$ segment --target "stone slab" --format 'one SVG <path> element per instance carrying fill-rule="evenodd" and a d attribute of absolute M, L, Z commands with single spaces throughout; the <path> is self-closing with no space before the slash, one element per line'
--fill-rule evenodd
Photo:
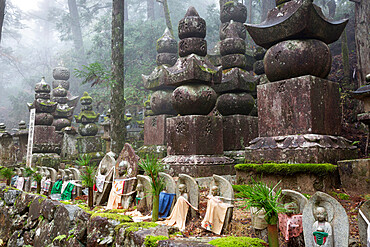
<path fill-rule="evenodd" d="M 148 146 L 151 145 L 165 145 L 167 144 L 166 131 L 166 119 L 171 115 L 167 115 L 163 114 L 164 115 L 159 115 L 147 117 L 144 120 L 144 145 Z"/>
<path fill-rule="evenodd" d="M 258 77 L 254 76 L 250 73 L 239 68 L 233 68 L 228 70 L 224 70 L 222 74 L 222 80 L 220 84 L 216 84 L 212 87 L 217 93 L 236 92 L 247 92 L 254 93 L 256 92 L 256 88 Z"/>
<path fill-rule="evenodd" d="M 82 154 L 86 153 L 101 152 L 102 150 L 102 140 L 100 136 L 83 136 L 79 137 L 78 136 L 76 145 L 77 147 L 78 153 Z"/>
<path fill-rule="evenodd" d="M 191 115 L 186 116 L 182 116 L 170 118 L 167 119 L 167 155 L 204 155 L 223 154 L 223 141 L 222 122 L 222 118 L 217 116 Z"/>
<path fill-rule="evenodd" d="M 342 187 L 347 191 L 352 191 L 357 194 L 368 193 L 370 192 L 370 159 L 357 159 L 353 160 L 342 160 L 337 163 L 340 176 L 341 182 Z"/>
<path fill-rule="evenodd" d="M 166 172 L 167 173 L 172 176 L 177 176 L 180 174 L 186 174 L 190 176 L 195 177 L 213 176 L 213 174 L 220 175 L 234 175 L 235 173 L 234 166 L 235 164 L 233 160 L 224 156 L 206 155 L 172 155 L 167 157 L 161 160 L 167 167 Z"/>
<path fill-rule="evenodd" d="M 34 127 L 34 131 L 33 150 L 34 153 L 60 153 L 61 149 L 61 143 L 63 136 L 60 134 L 55 132 L 55 127 L 53 126 L 44 126 L 40 125 Z"/>
<path fill-rule="evenodd" d="M 301 134 L 311 133 L 315 134 L 332 135 L 339 135 L 341 128 L 341 114 L 339 105 L 340 99 L 339 84 L 334 82 L 323 79 L 313 76 L 308 75 L 260 85 L 257 86 L 258 109 L 259 115 L 259 136 L 275 136 Z"/>
<path fill-rule="evenodd" d="M 222 116 L 223 122 L 223 141 L 224 151 L 241 150 L 245 148 L 248 144 L 251 141 L 258 136 L 258 118 L 250 116 L 242 115 L 232 115 L 228 116 Z"/>

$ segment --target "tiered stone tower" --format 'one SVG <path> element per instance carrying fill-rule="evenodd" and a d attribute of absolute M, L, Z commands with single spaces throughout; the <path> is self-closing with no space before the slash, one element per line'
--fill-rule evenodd
<path fill-rule="evenodd" d="M 348 20 L 331 22 L 324 17 L 320 8 L 313 4 L 311 0 L 302 1 L 289 1 L 270 11 L 266 20 L 258 25 L 247 24 L 246 28 L 257 45 L 267 49 L 264 59 L 264 68 L 269 82 L 258 86 L 257 91 L 258 99 L 259 135 L 246 150 L 246 159 L 255 161 L 264 160 L 297 163 L 313 163 L 332 162 L 353 157 L 355 153 L 349 141 L 340 136 L 341 114 L 339 106 L 340 95 L 339 84 L 325 79 L 330 72 L 331 64 L 330 48 L 326 45 L 338 40 Z"/>
<path fill-rule="evenodd" d="M 19 150 L 16 154 L 17 162 L 21 163 L 19 162 L 25 161 L 26 156 L 27 152 L 28 133 L 28 130 L 25 121 L 21 120 L 19 123 L 19 129 L 14 135 L 18 140 Z"/>
<path fill-rule="evenodd" d="M 75 107 L 77 103 L 78 97 L 76 96 L 74 97 L 68 92 L 70 84 L 68 80 L 70 76 L 70 73 L 68 69 L 63 67 L 57 67 L 53 69 L 53 74 L 54 82 L 53 80 L 52 100 L 58 103 L 56 109 L 57 110 L 53 113 L 54 119 L 53 124 L 56 128 L 56 131 L 60 131 L 66 127 L 71 126 L 71 122 L 73 117 L 73 112 Z"/>
<path fill-rule="evenodd" d="M 28 104 L 29 109 L 36 108 L 35 125 L 34 131 L 33 150 L 33 158 L 32 162 L 42 166 L 52 167 L 56 169 L 60 162 L 60 156 L 62 135 L 55 132 L 55 126 L 52 126 L 54 118 L 53 119 L 53 114 L 55 111 L 58 103 L 50 100 L 50 86 L 45 81 L 43 77 L 40 82 L 35 85 L 35 99 L 33 103 Z"/>
<path fill-rule="evenodd" d="M 166 118 L 176 115 L 176 111 L 172 108 L 172 93 L 175 87 L 171 85 L 166 85 L 165 74 L 165 68 L 175 65 L 177 58 L 177 43 L 176 41 L 167 28 L 163 35 L 157 41 L 157 53 L 156 61 L 158 65 L 149 76 L 142 75 L 145 89 L 154 91 L 150 100 L 150 105 L 153 115 L 145 118 L 144 123 L 144 148 L 141 150 L 148 149 L 155 152 L 157 150 L 165 150 L 167 144 L 166 125 Z M 161 156 L 161 151 L 156 153 Z M 148 146 L 156 146 L 154 148 Z"/>
<path fill-rule="evenodd" d="M 256 84 L 257 78 L 246 71 L 246 61 L 245 52 L 246 46 L 244 40 L 237 35 L 237 27 L 232 19 L 226 29 L 225 39 L 221 41 L 220 48 L 222 67 L 223 71 L 221 84 L 216 84 L 214 87 L 215 91 L 220 95 L 217 100 L 216 106 L 218 111 L 223 115 L 223 143 L 225 151 L 242 150 L 247 146 L 250 141 L 258 136 L 258 117 L 249 116 L 252 110 L 255 106 L 255 101 L 252 95 L 256 96 Z M 245 11 L 239 11 L 242 13 L 233 13 L 237 16 L 243 16 L 245 21 L 247 17 Z"/>
<path fill-rule="evenodd" d="M 221 70 L 211 64 L 205 56 L 207 55 L 207 43 L 205 39 L 206 33 L 206 21 L 200 17 L 194 7 L 190 7 L 187 12 L 184 18 L 179 21 L 178 32 L 180 40 L 179 45 L 179 53 L 180 57 L 177 61 L 174 66 L 165 69 L 166 84 L 169 85 L 177 86 L 172 95 L 172 104 L 177 113 L 182 116 L 167 118 L 167 157 L 162 161 L 169 166 L 169 174 L 176 175 L 180 173 L 185 173 L 192 176 L 210 176 L 213 174 L 228 174 L 232 173 L 232 160 L 223 156 L 223 144 L 222 117 L 216 116 L 208 115 L 214 107 L 217 99 L 217 95 L 212 86 L 221 82 Z"/>

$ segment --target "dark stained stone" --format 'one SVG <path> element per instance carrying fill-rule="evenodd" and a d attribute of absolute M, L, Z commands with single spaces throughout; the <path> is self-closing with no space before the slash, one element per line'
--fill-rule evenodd
<path fill-rule="evenodd" d="M 61 205 L 59 202 L 47 199 L 41 203 L 41 213 L 44 217 L 46 219 L 50 221 L 54 219 L 54 214 L 56 210 L 57 207 Z"/>
<path fill-rule="evenodd" d="M 56 131 L 60 131 L 64 128 L 71 125 L 71 121 L 66 118 L 57 118 L 59 119 L 54 119 L 53 124 L 53 126 L 55 126 Z"/>
<path fill-rule="evenodd" d="M 180 57 L 183 57 L 187 56 L 191 54 L 195 54 L 201 56 L 206 56 L 207 54 L 207 42 L 205 39 L 201 38 L 189 37 L 191 38 L 185 38 L 180 40 L 179 43 L 179 53 Z"/>
<path fill-rule="evenodd" d="M 225 93 L 218 97 L 216 105 L 217 110 L 224 116 L 236 114 L 247 115 L 250 113 L 253 108 L 255 103 L 253 98 L 250 94 L 246 93 Z"/>
<path fill-rule="evenodd" d="M 90 219 L 91 215 L 81 210 L 82 211 L 77 211 L 75 218 L 75 223 L 72 234 L 74 235 L 76 239 L 86 244 L 87 229 L 88 223 Z"/>
<path fill-rule="evenodd" d="M 4 193 L 4 198 L 5 204 L 9 206 L 13 206 L 17 198 L 22 192 L 18 190 L 12 190 L 10 189 Z"/>
<path fill-rule="evenodd" d="M 233 115 L 229 116 L 222 116 L 223 122 L 223 141 L 224 151 L 239 150 L 244 150 L 245 147 L 249 145 L 249 142 L 258 136 L 258 118 L 256 117 L 241 115 Z"/>
<path fill-rule="evenodd" d="M 170 90 L 160 90 L 156 91 L 151 95 L 150 104 L 152 110 L 155 115 L 165 114 L 174 115 L 176 114 L 176 112 L 173 108 L 172 103 L 172 96 L 173 90 L 169 89 Z"/>
<path fill-rule="evenodd" d="M 42 77 L 41 81 L 37 83 L 36 82 L 35 89 L 34 87 L 36 93 L 50 93 L 51 90 L 50 85 L 49 85 L 45 82 L 45 78 L 43 77 Z"/>
<path fill-rule="evenodd" d="M 36 113 L 35 118 L 35 125 L 45 125 L 50 126 L 53 122 L 53 117 L 51 113 Z"/>
<path fill-rule="evenodd" d="M 34 144 L 33 151 L 36 153 L 60 153 L 60 148 L 62 137 L 62 136 L 57 135 L 55 132 L 55 126 L 51 126 L 39 125 L 34 127 Z"/>
<path fill-rule="evenodd" d="M 178 49 L 176 40 L 174 38 L 171 34 L 168 28 L 167 27 L 164 33 L 157 41 L 157 52 L 160 53 L 177 53 Z"/>
<path fill-rule="evenodd" d="M 158 66 L 159 66 L 164 64 L 172 66 L 176 63 L 177 59 L 177 54 L 175 53 L 159 53 L 158 55 L 157 53 L 156 60 Z"/>
<path fill-rule="evenodd" d="M 234 24 L 236 27 L 237 33 L 239 37 L 240 38 L 244 40 L 245 40 L 246 36 L 246 30 L 243 24 L 244 23 L 238 22 L 234 22 Z M 220 33 L 219 31 L 220 36 L 220 40 L 224 40 L 227 36 L 227 31 L 229 27 L 230 23 L 231 22 L 224 22 L 226 23 L 221 23 L 220 28 Z"/>
<path fill-rule="evenodd" d="M 100 137 L 96 136 L 87 136 L 85 137 L 78 137 L 77 140 L 77 148 L 79 153 L 85 153 L 100 152 L 102 149 L 102 141 Z"/>
<path fill-rule="evenodd" d="M 19 196 L 18 196 L 14 204 L 16 214 L 21 214 L 21 215 L 27 212 L 28 212 L 29 207 L 32 201 L 37 197 L 38 197 L 37 195 L 25 193 L 23 193 Z"/>
<path fill-rule="evenodd" d="M 189 84 L 178 87 L 173 91 L 172 99 L 172 103 L 173 107 L 176 111 L 178 113 L 182 115 L 205 115 L 209 113 L 213 108 L 216 102 L 217 98 L 216 92 L 209 86 L 201 84 L 197 84 Z"/>
<path fill-rule="evenodd" d="M 167 151 L 168 155 L 188 155 L 197 154 L 201 155 L 222 154 L 223 152 L 222 118 L 214 116 L 192 115 L 188 116 L 183 116 L 167 118 Z"/>
<path fill-rule="evenodd" d="M 144 145 L 148 146 L 151 145 L 167 145 L 166 134 L 167 136 L 166 119 L 171 116 L 162 114 L 162 115 L 153 116 L 147 117 L 144 120 Z"/>
<path fill-rule="evenodd" d="M 254 51 L 253 52 L 253 57 L 257 60 L 263 60 L 264 56 L 266 52 L 266 49 L 265 49 L 261 47 L 256 47 Z"/>
<path fill-rule="evenodd" d="M 182 39 L 192 37 L 205 38 L 206 34 L 206 23 L 204 19 L 200 17 L 195 8 L 191 6 L 187 11 L 184 18 L 179 21 L 178 28 L 178 34 L 180 39 Z"/>
<path fill-rule="evenodd" d="M 342 187 L 346 189 L 346 191 L 350 191 L 355 192 L 359 194 L 366 193 L 370 190 L 370 181 L 368 178 L 370 175 L 370 159 L 356 159 L 354 160 L 343 160 L 338 162 L 337 164 L 341 182 Z M 363 181 L 360 183 L 357 181 Z"/>
<path fill-rule="evenodd" d="M 244 23 L 246 21 L 247 17 L 247 9 L 245 5 L 236 1 L 229 1 L 224 4 L 221 8 L 220 15 L 220 19 L 222 23 L 228 22 L 232 20 L 236 22 Z"/>
<path fill-rule="evenodd" d="M 36 99 L 34 102 L 34 107 L 36 108 L 36 112 L 39 113 L 45 112 L 48 113 L 53 113 L 55 111 L 57 104 L 58 103 L 49 100 L 41 99 Z"/>
<path fill-rule="evenodd" d="M 59 86 L 53 89 L 52 92 L 53 97 L 66 97 L 68 92 L 66 89 L 59 85 Z"/>
<path fill-rule="evenodd" d="M 264 64 L 265 72 L 269 81 L 276 81 L 306 75 L 313 75 L 322 78 L 326 78 L 330 71 L 331 65 L 331 55 L 329 47 L 325 43 L 318 40 L 308 39 L 310 40 L 290 40 L 281 42 L 275 45 L 268 50 L 264 58 Z"/>
<path fill-rule="evenodd" d="M 51 95 L 50 97 L 50 93 L 42 92 L 40 93 L 36 93 L 35 95 L 35 99 L 47 99 L 45 100 L 50 99 Z"/>
<path fill-rule="evenodd" d="M 131 237 L 133 241 L 133 243 L 137 246 L 143 246 L 146 236 L 164 236 L 168 237 L 168 227 L 166 226 L 157 226 L 157 227 L 145 229 L 133 232 Z"/>
<path fill-rule="evenodd" d="M 220 50 L 220 52 L 222 56 L 230 54 L 244 54 L 246 50 L 245 46 L 245 42 L 244 40 L 237 37 L 238 38 L 227 38 L 221 41 Z"/>
<path fill-rule="evenodd" d="M 247 69 L 247 63 L 246 58 L 244 54 L 230 54 L 221 57 L 221 62 L 223 70 L 236 67 L 243 69 Z"/>
<path fill-rule="evenodd" d="M 256 92 L 256 87 L 258 78 L 254 76 L 250 73 L 239 68 L 233 68 L 229 70 L 224 70 L 222 74 L 222 83 L 213 85 L 214 90 L 218 93 L 235 92 Z"/>
<path fill-rule="evenodd" d="M 69 90 L 70 85 L 69 81 L 63 80 L 54 80 L 52 83 L 53 88 L 55 88 L 59 86 L 63 87 L 64 89 Z"/>
<path fill-rule="evenodd" d="M 13 233 L 12 225 L 12 221 L 11 216 L 8 212 L 7 210 L 0 210 L 0 224 L 2 229 L 0 232 L 0 239 L 2 239 L 5 243 L 10 238 L 12 233 Z"/>
<path fill-rule="evenodd" d="M 253 64 L 253 72 L 258 75 L 266 74 L 265 73 L 263 60 L 259 60 L 257 61 Z"/>
<path fill-rule="evenodd" d="M 88 123 L 86 124 L 80 124 L 78 128 L 78 131 L 81 136 L 95 136 L 98 132 L 98 126 L 94 123 Z"/>
<path fill-rule="evenodd" d="M 7 244 L 7 246 L 12 247 L 23 247 L 24 245 L 24 240 L 22 236 L 20 235 L 22 235 L 22 231 L 15 231 L 10 238 Z"/>
<path fill-rule="evenodd" d="M 46 199 L 40 196 L 34 199 L 30 205 L 29 210 L 29 219 L 33 221 L 38 219 L 41 214 L 42 207 L 41 204 Z"/>
<path fill-rule="evenodd" d="M 87 246 L 92 247 L 105 246 L 109 246 L 107 245 L 103 245 L 99 242 L 105 241 L 104 240 L 109 238 L 114 231 L 113 226 L 108 220 L 109 219 L 101 217 L 97 217 L 91 218 L 88 224 L 88 226 L 87 233 L 88 231 L 87 240 Z M 113 242 L 113 237 L 112 240 Z"/>
<path fill-rule="evenodd" d="M 286 3 L 279 8 L 275 8 L 269 11 L 268 15 L 266 20 L 260 24 L 245 24 L 246 28 L 256 44 L 266 49 L 284 40 L 299 39 L 317 39 L 322 41 L 327 44 L 333 43 L 338 40 L 348 21 L 348 19 L 339 21 L 330 21 L 324 17 L 320 7 L 317 6 L 310 1 L 291 1 Z"/>

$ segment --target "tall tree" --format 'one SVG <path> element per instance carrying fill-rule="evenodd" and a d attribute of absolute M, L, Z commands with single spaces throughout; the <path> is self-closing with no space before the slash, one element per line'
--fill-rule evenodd
<path fill-rule="evenodd" d="M 155 18 L 154 4 L 154 0 L 147 0 L 147 19 L 150 20 L 154 20 Z"/>
<path fill-rule="evenodd" d="M 117 155 L 119 154 L 124 145 L 125 138 L 126 134 L 126 126 L 124 121 L 125 109 L 124 86 L 124 8 L 124 4 L 125 0 L 113 0 L 112 13 L 112 31 L 111 46 L 112 56 L 112 74 L 111 97 L 111 150 Z"/>
<path fill-rule="evenodd" d="M 370 0 L 349 0 L 355 3 L 355 38 L 356 42 L 357 64 L 358 79 L 360 86 L 365 83 L 366 75 L 370 73 L 370 38 L 369 40 L 370 26 L 369 18 L 370 12 Z"/>
<path fill-rule="evenodd" d="M 1 41 L 1 36 L 3 23 L 5 14 L 5 10 L 6 0 L 0 0 L 0 43 Z"/>
<path fill-rule="evenodd" d="M 71 23 L 71 27 L 73 38 L 74 45 L 76 50 L 77 59 L 80 66 L 86 63 L 85 60 L 85 55 L 83 41 L 81 29 L 81 27 L 79 15 L 77 7 L 76 0 L 68 0 L 68 6 L 70 15 Z"/>

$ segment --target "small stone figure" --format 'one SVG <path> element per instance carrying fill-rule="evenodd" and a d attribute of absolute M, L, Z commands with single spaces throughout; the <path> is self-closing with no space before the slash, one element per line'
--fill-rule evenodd
<path fill-rule="evenodd" d="M 189 200 L 189 195 L 188 197 L 187 189 L 185 184 L 180 184 L 178 190 L 179 188 L 180 196 L 181 196 L 185 198 L 187 200 Z"/>
<path fill-rule="evenodd" d="M 80 100 L 82 107 L 82 109 L 79 115 L 74 116 L 77 123 L 80 123 L 78 130 L 81 136 L 94 136 L 98 133 L 98 128 L 95 122 L 97 122 L 100 114 L 96 114 L 92 109 L 92 97 L 86 92 L 84 92 L 84 93 Z"/>
<path fill-rule="evenodd" d="M 317 207 L 315 211 L 314 209 L 314 214 L 316 221 L 313 225 L 313 229 L 314 242 L 317 244 L 314 246 L 325 246 L 332 247 L 333 245 L 332 232 L 332 228 L 329 222 L 327 222 L 327 213 L 325 208 L 323 207 Z"/>

